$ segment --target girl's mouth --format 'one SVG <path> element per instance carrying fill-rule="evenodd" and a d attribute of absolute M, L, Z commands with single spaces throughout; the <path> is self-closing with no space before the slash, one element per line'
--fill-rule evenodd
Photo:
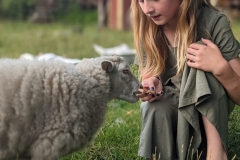
<path fill-rule="evenodd" d="M 158 20 L 161 15 L 156 15 L 158 16 L 152 16 L 150 17 L 154 20 Z"/>

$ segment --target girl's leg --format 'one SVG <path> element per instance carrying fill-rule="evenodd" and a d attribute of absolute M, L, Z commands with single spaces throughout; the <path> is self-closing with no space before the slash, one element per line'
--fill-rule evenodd
<path fill-rule="evenodd" d="M 161 105 L 162 103 L 157 102 L 151 103 L 145 102 L 141 104 L 142 114 L 142 130 L 140 138 L 140 142 L 138 155 L 147 158 L 152 159 L 156 158 L 158 160 L 160 156 L 160 159 L 172 160 L 177 158 L 176 149 L 176 139 L 177 117 L 177 112 L 171 106 Z"/>
<path fill-rule="evenodd" d="M 177 159 L 176 144 L 177 120 L 178 114 L 177 116 L 178 102 L 178 96 L 172 92 L 177 91 L 172 87 L 165 87 L 165 92 L 163 96 L 159 100 L 152 103 L 146 102 L 141 103 L 142 121 L 142 132 L 141 130 L 139 149 L 138 155 L 152 160 L 152 156 L 158 160 L 158 158 L 166 160 L 172 160 Z"/>
<path fill-rule="evenodd" d="M 227 157 L 226 152 L 224 148 L 220 137 L 216 129 L 212 124 L 206 117 L 202 115 L 202 118 L 205 131 L 206 135 L 207 143 L 207 160 L 227 160 Z"/>

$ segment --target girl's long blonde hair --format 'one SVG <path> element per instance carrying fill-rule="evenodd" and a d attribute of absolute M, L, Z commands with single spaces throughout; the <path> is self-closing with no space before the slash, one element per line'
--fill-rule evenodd
<path fill-rule="evenodd" d="M 131 6 L 132 12 L 133 23 L 134 35 L 134 41 L 137 53 L 139 65 L 139 76 L 146 78 L 153 76 L 158 76 L 164 71 L 165 67 L 165 61 L 167 57 L 167 45 L 164 39 L 164 34 L 161 29 L 161 26 L 156 25 L 153 21 L 144 14 L 140 7 L 138 0 L 132 0 Z M 197 24 L 197 19 L 203 5 L 207 5 L 213 8 L 215 8 L 210 4 L 209 0 L 182 0 L 178 12 L 178 21 L 176 33 L 176 37 L 178 37 L 177 51 L 176 55 L 177 59 L 177 74 L 182 73 L 186 59 L 185 56 L 187 47 L 192 43 L 196 41 L 198 37 L 198 30 L 204 30 L 204 28 L 201 28 L 201 24 Z M 144 54 L 147 57 L 143 57 L 143 52 Z"/>

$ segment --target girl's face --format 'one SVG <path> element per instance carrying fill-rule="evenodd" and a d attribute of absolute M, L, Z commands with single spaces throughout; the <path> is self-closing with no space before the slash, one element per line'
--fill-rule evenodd
<path fill-rule="evenodd" d="M 155 23 L 155 24 L 163 26 L 168 25 L 176 25 L 177 21 L 177 13 L 182 0 L 139 0 L 139 4 L 143 12 L 152 19 Z"/>

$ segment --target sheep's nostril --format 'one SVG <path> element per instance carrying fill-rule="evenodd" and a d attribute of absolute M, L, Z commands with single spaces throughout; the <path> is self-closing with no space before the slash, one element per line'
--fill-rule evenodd
<path fill-rule="evenodd" d="M 139 87 L 142 89 L 143 89 L 143 87 L 141 83 Z"/>

